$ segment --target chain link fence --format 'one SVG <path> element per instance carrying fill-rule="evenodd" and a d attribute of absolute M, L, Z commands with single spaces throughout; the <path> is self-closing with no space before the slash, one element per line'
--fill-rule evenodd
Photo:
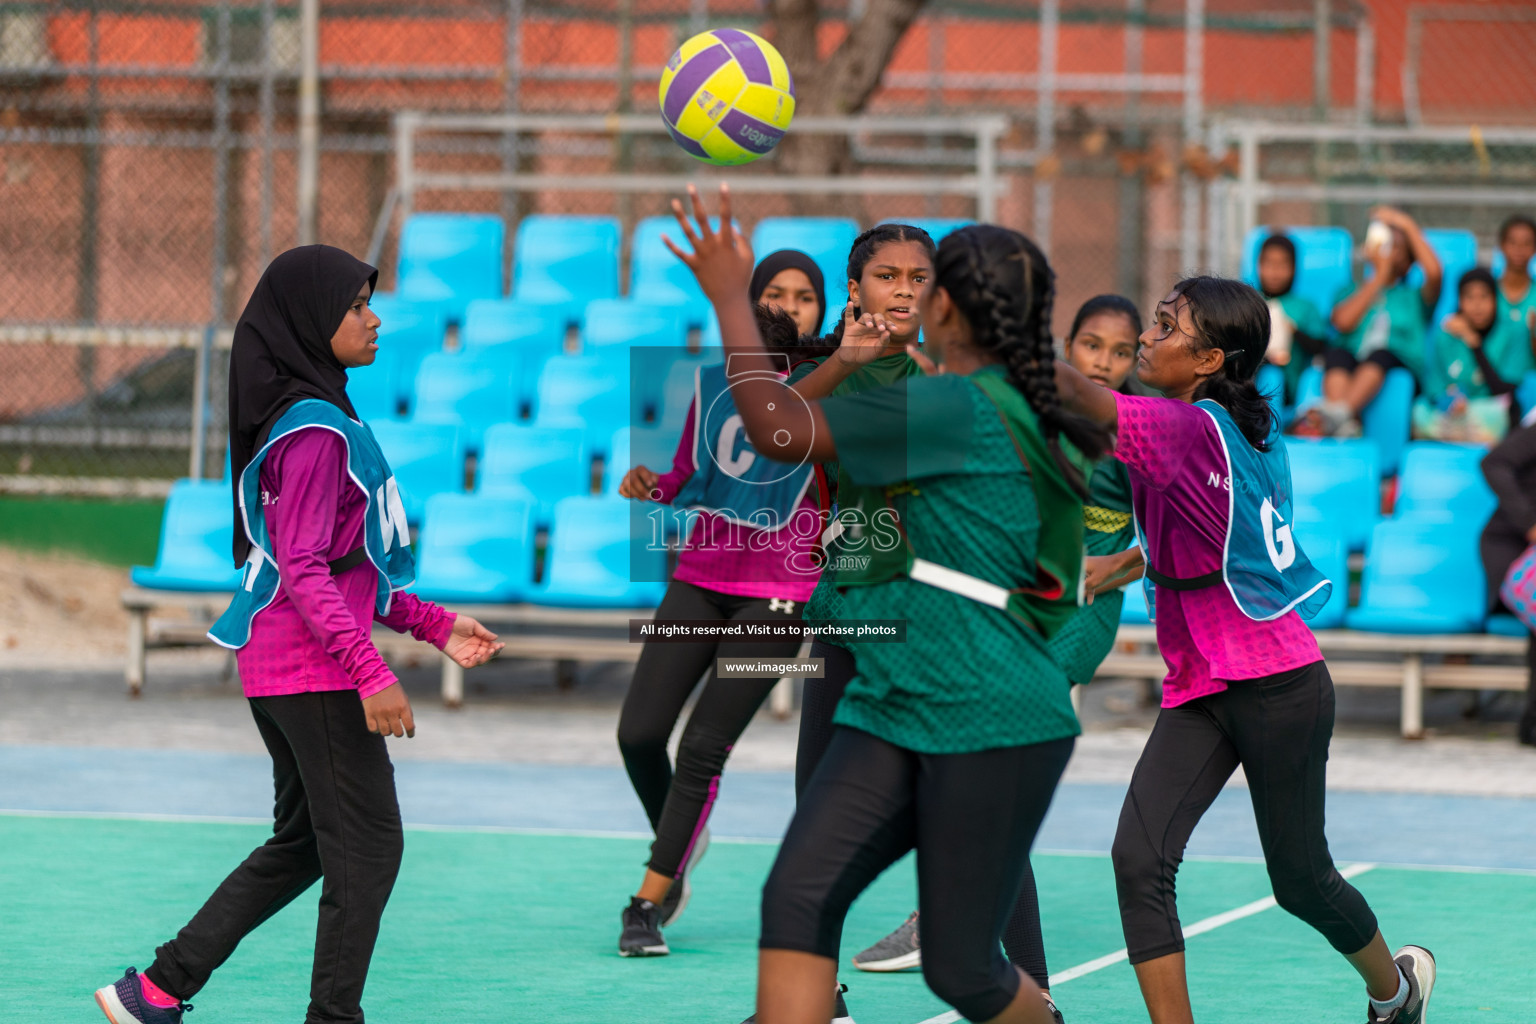
<path fill-rule="evenodd" d="M 289 0 L 54 0 L 0 4 L 0 490 L 161 490 L 177 475 L 219 473 L 228 328 L 269 258 L 298 242 L 301 8 Z M 903 38 L 865 110 L 888 127 L 852 135 L 839 175 L 964 174 L 975 156 L 954 135 L 889 127 L 889 119 L 1004 114 L 997 219 L 1034 235 L 1048 247 L 1059 274 L 1058 331 L 1082 298 L 1113 289 L 1147 303 L 1186 269 L 1224 265 L 1222 194 L 1239 172 L 1236 136 L 1214 129 L 1252 121 L 1346 125 L 1520 124 L 1536 101 L 1536 10 L 1524 3 L 1404 4 L 1359 0 L 933 0 Z M 317 239 L 360 253 L 377 251 L 383 289 L 392 288 L 398 233 L 393 123 L 401 111 L 570 114 L 653 113 L 660 67 L 681 40 L 710 26 L 735 25 L 769 32 L 760 0 L 323 0 L 318 38 L 321 105 Z M 1295 140 L 1265 149 L 1263 174 L 1318 185 L 1528 185 L 1531 149 L 1481 147 L 1470 134 L 1465 142 L 1362 146 L 1339 141 Z M 417 155 L 424 170 L 559 175 L 636 172 L 705 174 L 661 136 L 547 131 L 423 137 Z M 618 214 L 627 224 L 664 211 L 668 195 L 543 189 L 518 192 L 430 188 L 412 196 L 415 210 Z M 906 195 L 742 197 L 744 226 L 765 215 L 837 211 L 869 223 L 891 216 L 975 217 L 973 199 L 916 190 Z M 1361 227 L 1366 201 L 1332 199 L 1325 191 L 1262 206 L 1260 218 Z M 1508 203 L 1404 202 L 1429 223 L 1472 228 L 1484 244 L 1519 194 Z M 819 39 L 828 59 L 868 0 L 822 3 Z M 207 456 L 194 467 L 194 422 L 206 421 Z M 774 159 L 748 173 L 775 174 Z"/>

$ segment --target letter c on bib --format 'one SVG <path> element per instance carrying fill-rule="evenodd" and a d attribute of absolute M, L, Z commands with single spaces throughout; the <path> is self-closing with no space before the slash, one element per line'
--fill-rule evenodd
<path fill-rule="evenodd" d="M 716 462 L 728 475 L 739 478 L 752 466 L 756 458 L 756 454 L 750 447 L 742 446 L 738 452 L 738 441 L 744 431 L 744 422 L 739 413 L 733 413 L 723 423 L 717 439 Z"/>
<path fill-rule="evenodd" d="M 1260 512 L 1263 524 L 1264 539 L 1269 558 L 1277 570 L 1284 571 L 1294 563 L 1296 556 L 1296 547 L 1291 526 L 1284 523 L 1267 496 L 1262 503 Z"/>

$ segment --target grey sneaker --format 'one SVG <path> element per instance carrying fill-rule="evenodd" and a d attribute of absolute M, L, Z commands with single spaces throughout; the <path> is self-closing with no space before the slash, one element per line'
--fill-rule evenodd
<path fill-rule="evenodd" d="M 918 912 L 914 911 L 900 927 L 875 944 L 853 957 L 853 965 L 861 970 L 871 972 L 894 972 L 921 967 L 921 956 L 918 925 Z"/>
<path fill-rule="evenodd" d="M 691 889 L 690 876 L 709 846 L 710 834 L 707 825 L 700 833 L 690 851 L 681 875 L 673 882 L 660 906 L 662 927 L 669 927 L 681 916 L 691 897 Z"/>
<path fill-rule="evenodd" d="M 1373 1005 L 1368 1002 L 1368 1024 L 1424 1024 L 1426 1017 L 1426 1008 L 1436 980 L 1436 965 L 1433 955 L 1425 948 L 1409 944 L 1398 950 L 1394 960 L 1408 981 L 1409 993 L 1406 1003 L 1385 1016 L 1378 1015 Z"/>

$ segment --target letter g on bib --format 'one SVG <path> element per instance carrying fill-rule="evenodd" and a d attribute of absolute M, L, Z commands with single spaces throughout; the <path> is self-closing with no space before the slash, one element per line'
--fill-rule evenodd
<path fill-rule="evenodd" d="M 1284 523 L 1269 499 L 1265 498 L 1261 505 L 1260 511 L 1263 527 L 1263 534 L 1268 555 L 1275 568 L 1283 572 L 1293 564 L 1296 558 L 1296 547 L 1291 526 Z"/>

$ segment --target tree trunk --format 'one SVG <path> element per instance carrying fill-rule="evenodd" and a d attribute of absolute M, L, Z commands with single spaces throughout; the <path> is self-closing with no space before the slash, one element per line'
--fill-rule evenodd
<path fill-rule="evenodd" d="M 819 22 L 817 0 L 771 0 L 771 15 L 776 45 L 789 66 L 795 85 L 797 115 L 839 116 L 860 113 L 881 81 L 882 74 L 900 40 L 923 8 L 927 0 L 868 0 L 864 16 L 852 28 L 837 49 L 824 62 L 818 58 L 817 41 Z M 778 165 L 788 174 L 826 176 L 841 174 L 850 168 L 850 155 L 846 137 L 794 132 L 793 127 L 779 147 Z M 811 206 L 834 206 L 829 196 L 821 203 L 807 203 Z"/>

